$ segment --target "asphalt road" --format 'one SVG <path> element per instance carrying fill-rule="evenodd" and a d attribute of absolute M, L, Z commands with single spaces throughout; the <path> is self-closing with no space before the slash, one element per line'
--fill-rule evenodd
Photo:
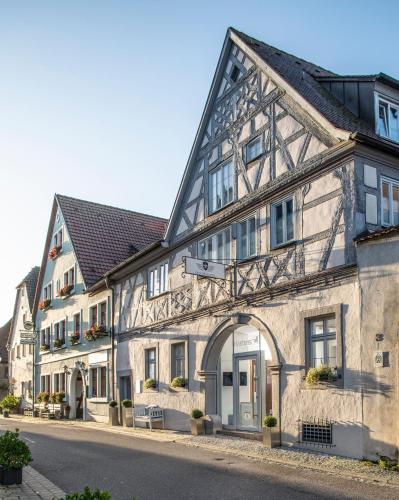
<path fill-rule="evenodd" d="M 3 418 L 0 422 L 0 431 L 19 426 L 22 436 L 30 447 L 34 458 L 32 466 L 67 493 L 81 490 L 87 485 L 110 491 L 113 500 L 135 500 L 222 499 L 348 499 L 399 499 L 399 489 L 351 480 L 298 468 L 256 462 L 250 459 L 188 447 L 177 443 L 165 443 L 97 430 L 83 429 L 61 424 L 32 423 Z"/>

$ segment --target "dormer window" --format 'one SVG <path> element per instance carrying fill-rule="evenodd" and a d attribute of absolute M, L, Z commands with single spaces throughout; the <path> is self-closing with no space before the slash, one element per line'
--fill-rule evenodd
<path fill-rule="evenodd" d="M 396 142 L 399 142 L 399 104 L 394 104 L 391 102 L 380 97 L 378 99 L 378 110 L 377 129 L 377 133 L 381 136 Z"/>

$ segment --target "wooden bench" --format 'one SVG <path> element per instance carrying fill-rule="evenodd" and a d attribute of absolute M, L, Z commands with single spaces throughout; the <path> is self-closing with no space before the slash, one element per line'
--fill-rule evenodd
<path fill-rule="evenodd" d="M 63 417 L 63 405 L 60 403 L 50 403 L 46 406 L 48 406 L 48 412 L 53 416 L 49 418 L 55 418 L 59 419 Z"/>
<path fill-rule="evenodd" d="M 54 414 L 51 414 L 48 408 L 48 403 L 38 403 L 34 405 L 34 407 L 35 415 L 39 416 L 41 418 L 48 418 L 46 419 L 54 418 Z"/>
<path fill-rule="evenodd" d="M 35 410 L 30 406 L 28 406 L 24 408 L 23 412 L 24 416 L 29 416 L 33 417 L 34 416 L 34 412 Z"/>
<path fill-rule="evenodd" d="M 146 406 L 142 407 L 135 407 L 133 413 L 133 428 L 135 428 L 135 422 L 143 422 L 149 425 L 151 432 L 152 430 L 152 423 L 158 421 L 162 421 L 162 427 L 164 430 L 164 410 L 157 406 Z"/>

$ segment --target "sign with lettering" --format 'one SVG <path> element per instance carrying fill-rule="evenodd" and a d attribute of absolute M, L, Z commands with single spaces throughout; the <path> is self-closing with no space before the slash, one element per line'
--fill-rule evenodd
<path fill-rule="evenodd" d="M 28 330 L 20 330 L 20 339 L 34 339 L 36 336 L 36 332 L 34 331 Z"/>
<path fill-rule="evenodd" d="M 225 279 L 225 266 L 224 264 L 211 261 L 198 259 L 190 257 L 185 257 L 185 273 L 199 276 L 212 278 L 219 279 Z"/>
<path fill-rule="evenodd" d="M 20 344 L 25 344 L 34 345 L 36 344 L 36 340 L 33 338 L 21 338 L 20 340 Z"/>

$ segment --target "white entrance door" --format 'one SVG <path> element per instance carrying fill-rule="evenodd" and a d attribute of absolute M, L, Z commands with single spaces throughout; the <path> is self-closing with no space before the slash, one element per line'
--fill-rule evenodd
<path fill-rule="evenodd" d="M 236 428 L 239 430 L 256 431 L 260 430 L 260 392 L 261 386 L 259 378 L 259 354 L 234 355 L 234 374 L 235 404 L 234 404 Z"/>

